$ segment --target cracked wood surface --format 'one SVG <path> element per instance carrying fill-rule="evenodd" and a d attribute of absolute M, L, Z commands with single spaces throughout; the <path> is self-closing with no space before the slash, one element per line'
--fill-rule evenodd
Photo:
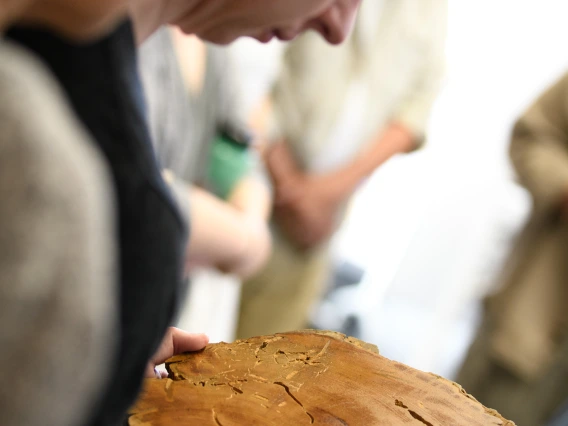
<path fill-rule="evenodd" d="M 314 424 L 343 426 L 348 425 L 458 425 L 485 426 L 492 425 L 515 426 L 493 410 L 487 409 L 464 391 L 459 385 L 432 374 L 422 372 L 380 356 L 376 346 L 333 332 L 318 332 L 310 330 L 257 337 L 230 343 L 209 344 L 203 351 L 173 357 L 166 363 L 170 379 L 147 379 L 141 397 L 132 409 L 128 424 L 135 426 L 201 425 L 205 426 L 270 425 L 307 425 Z"/>

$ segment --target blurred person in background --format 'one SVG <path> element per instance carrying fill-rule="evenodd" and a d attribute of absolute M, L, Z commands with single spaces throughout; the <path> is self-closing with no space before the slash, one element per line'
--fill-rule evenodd
<path fill-rule="evenodd" d="M 153 142 L 160 166 L 166 169 L 166 174 L 184 216 L 191 224 L 191 236 L 186 254 L 186 266 L 191 284 L 188 294 L 184 296 L 178 322 L 180 328 L 197 329 L 207 332 L 213 340 L 233 341 L 241 280 L 254 274 L 264 265 L 270 252 L 270 233 L 268 227 L 268 219 L 271 200 L 260 157 L 251 145 L 252 139 L 247 131 L 245 110 L 243 106 L 238 64 L 228 48 L 211 45 L 168 28 L 162 28 L 140 47 L 140 68 L 148 106 L 148 113 Z"/>
<path fill-rule="evenodd" d="M 568 398 L 568 264 L 567 260 L 568 244 L 568 73 L 540 97 L 517 122 L 513 130 L 510 148 L 511 159 L 521 183 L 531 194 L 533 201 L 533 212 L 506 265 L 499 290 L 487 298 L 483 322 L 465 360 L 457 380 L 465 389 L 485 405 L 496 409 L 505 416 L 523 425 L 531 426 L 544 425 Z"/>
<path fill-rule="evenodd" d="M 184 220 L 177 208 L 157 166 L 147 129 L 136 61 L 136 41 L 144 40 L 162 25 L 170 23 L 213 42 L 228 43 L 242 35 L 264 40 L 274 37 L 289 38 L 305 30 L 314 29 L 332 43 L 340 43 L 349 31 L 359 0 L 274 0 L 269 3 L 257 0 L 242 4 L 227 0 L 188 0 L 181 2 L 134 0 L 130 1 L 108 0 L 97 1 L 43 0 L 33 2 L 18 15 L 18 24 L 7 33 L 10 38 L 42 59 L 63 89 L 74 113 L 90 134 L 93 148 L 100 151 L 109 169 L 116 200 L 117 226 L 111 240 L 118 246 L 119 313 L 120 325 L 114 334 L 118 336 L 120 350 L 108 372 L 110 379 L 88 421 L 82 423 L 112 425 L 122 423 L 128 407 L 136 398 L 144 373 L 153 374 L 153 365 L 178 352 L 202 348 L 208 342 L 205 336 L 188 334 L 172 328 L 166 333 L 178 301 L 186 244 Z M 54 347 L 52 342 L 31 338 L 32 342 Z M 65 171 L 61 161 L 50 161 L 53 166 Z M 33 378 L 36 383 L 45 382 L 41 375 Z M 89 167 L 78 160 L 76 167 Z M 25 110 L 29 114 L 37 110 L 32 107 Z M 135 30 L 130 20 L 134 16 Z"/>
<path fill-rule="evenodd" d="M 305 34 L 285 49 L 282 69 L 272 89 L 266 138 L 270 142 L 266 154 L 266 163 L 274 188 L 274 203 L 272 219 L 273 253 L 266 269 L 243 285 L 238 334 L 239 338 L 303 328 L 307 323 L 310 308 L 320 295 L 330 269 L 329 256 L 329 240 L 343 220 L 346 206 L 359 185 L 388 159 L 397 154 L 415 150 L 423 144 L 430 110 L 443 80 L 447 8 L 447 0 L 386 0 L 364 2 L 353 32 L 349 39 L 340 47 L 330 47 L 311 34 Z"/>
<path fill-rule="evenodd" d="M 246 145 L 249 140 L 243 140 L 242 155 L 235 156 L 234 161 L 241 164 L 224 164 L 230 181 L 226 189 L 212 183 L 213 151 L 214 145 L 225 128 L 235 129 L 235 134 L 246 127 L 239 101 L 235 67 L 228 56 L 226 48 L 203 44 L 168 28 L 162 28 L 140 47 L 140 69 L 148 106 L 148 114 L 153 143 L 160 166 L 167 170 L 166 175 L 171 183 L 178 201 L 192 225 L 191 237 L 186 255 L 188 267 L 206 266 L 247 278 L 262 266 L 269 253 L 270 239 L 267 222 L 270 205 L 270 195 L 260 173 L 253 169 L 261 160 L 255 161 L 255 151 Z M 237 136 L 247 139 L 246 129 Z M 225 155 L 232 146 L 223 146 Z"/>

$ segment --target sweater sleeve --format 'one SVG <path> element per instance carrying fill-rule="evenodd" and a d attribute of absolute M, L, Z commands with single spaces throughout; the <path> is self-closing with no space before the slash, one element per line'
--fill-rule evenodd
<path fill-rule="evenodd" d="M 110 236 L 112 225 L 106 172 L 97 153 L 88 146 L 88 137 L 74 121 L 57 89 L 42 67 L 21 51 L 0 43 L 0 226 L 0 371 L 4 377 L 17 376 L 10 384 L 10 392 L 3 392 L 0 401 L 2 424 L 7 426 L 45 424 L 69 425 L 83 423 L 107 376 L 105 366 L 113 355 L 115 308 L 114 249 Z"/>
<path fill-rule="evenodd" d="M 420 46 L 421 62 L 415 74 L 414 82 L 408 89 L 408 95 L 404 98 L 393 119 L 404 125 L 416 136 L 417 148 L 424 143 L 426 130 L 433 103 L 437 97 L 445 74 L 445 47 L 447 28 L 447 0 L 427 0 L 413 5 L 414 19 L 406 20 L 414 27 L 409 30 L 416 39 L 416 45 Z"/>

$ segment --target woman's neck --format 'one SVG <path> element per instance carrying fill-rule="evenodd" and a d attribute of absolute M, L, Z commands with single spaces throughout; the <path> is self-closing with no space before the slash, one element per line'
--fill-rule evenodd
<path fill-rule="evenodd" d="M 24 10 L 18 22 L 27 25 L 47 28 L 69 39 L 83 41 L 91 40 L 107 33 L 122 19 L 126 17 L 128 10 L 127 0 L 116 1 L 112 0 L 43 0 L 36 2 Z"/>
<path fill-rule="evenodd" d="M 141 43 L 160 27 L 167 24 L 177 24 L 185 34 L 192 34 L 200 30 L 214 16 L 224 7 L 225 0 L 185 0 L 181 7 L 179 1 L 165 0 L 130 0 L 130 15 L 133 19 L 137 40 L 139 44 Z"/>
<path fill-rule="evenodd" d="M 63 36 L 73 40 L 90 40 L 104 35 L 114 28 L 117 23 L 128 16 L 132 18 L 138 43 L 142 42 L 161 26 L 167 24 L 176 24 L 187 34 L 195 33 L 207 26 L 217 17 L 230 0 L 185 0 L 181 3 L 177 0 L 42 0 L 35 2 L 24 10 L 18 21 L 26 25 L 44 27 L 56 32 Z M 0 9 L 0 24 L 7 25 L 3 20 L 2 11 Z"/>

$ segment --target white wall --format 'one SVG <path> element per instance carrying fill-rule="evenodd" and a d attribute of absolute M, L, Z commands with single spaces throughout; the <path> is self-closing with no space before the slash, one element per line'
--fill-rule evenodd
<path fill-rule="evenodd" d="M 375 175 L 357 198 L 350 220 L 337 241 L 338 253 L 361 262 L 368 268 L 368 274 L 355 296 L 338 298 L 337 303 L 345 309 L 361 312 L 363 320 L 363 338 L 378 344 L 383 354 L 422 369 L 451 377 L 455 373 L 474 331 L 479 312 L 478 300 L 494 283 L 494 276 L 509 248 L 509 240 L 522 224 L 530 205 L 525 192 L 513 184 L 507 156 L 508 137 L 513 121 L 536 95 L 568 68 L 568 2 L 560 0 L 490 0 L 470 1 L 450 0 L 449 35 L 447 46 L 448 80 L 433 113 L 428 147 L 422 152 L 394 160 Z"/>

